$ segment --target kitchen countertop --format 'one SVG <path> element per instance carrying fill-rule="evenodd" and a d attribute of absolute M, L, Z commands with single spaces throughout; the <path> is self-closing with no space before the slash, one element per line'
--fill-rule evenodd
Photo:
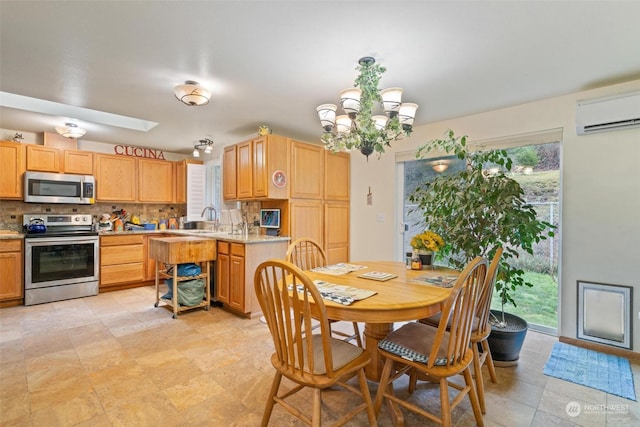
<path fill-rule="evenodd" d="M 227 232 L 216 232 L 208 230 L 198 229 L 168 229 L 166 230 L 135 230 L 118 232 L 112 231 L 103 231 L 99 232 L 99 236 L 116 235 L 121 235 L 142 234 L 146 235 L 163 234 L 168 234 L 192 236 L 207 238 L 224 241 L 247 244 L 264 243 L 280 241 L 289 241 L 291 237 L 283 236 L 272 236 L 251 234 L 247 235 L 237 234 L 230 234 Z"/>
<path fill-rule="evenodd" d="M 19 232 L 4 230 L 0 230 L 0 240 L 3 239 L 24 239 L 24 234 Z"/>

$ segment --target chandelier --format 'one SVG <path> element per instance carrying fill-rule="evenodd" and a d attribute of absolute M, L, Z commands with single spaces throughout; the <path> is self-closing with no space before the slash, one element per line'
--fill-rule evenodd
<path fill-rule="evenodd" d="M 55 127 L 55 130 L 61 135 L 67 138 L 80 138 L 86 134 L 86 130 L 78 127 L 76 123 L 65 123 L 65 126 L 59 127 Z"/>
<path fill-rule="evenodd" d="M 334 152 L 352 150 L 357 149 L 368 158 L 373 152 L 380 154 L 385 153 L 385 147 L 390 147 L 392 142 L 411 134 L 416 111 L 419 105 L 412 103 L 401 103 L 403 89 L 395 87 L 378 91 L 378 85 L 381 76 L 387 69 L 376 64 L 373 57 L 364 57 L 359 60 L 359 66 L 355 69 L 360 72 L 354 83 L 354 87 L 346 89 L 340 92 L 341 106 L 346 114 L 335 117 L 337 108 L 335 104 L 324 104 L 317 107 L 318 114 L 324 133 L 321 138 L 325 148 Z M 386 115 L 374 115 L 373 109 L 380 105 Z"/>
<path fill-rule="evenodd" d="M 208 104 L 210 99 L 211 93 L 208 89 L 201 86 L 195 81 L 187 80 L 184 84 L 176 86 L 174 89 L 174 94 L 176 98 L 185 104 L 191 106 L 199 106 Z"/>
<path fill-rule="evenodd" d="M 212 153 L 212 146 L 214 142 L 210 139 L 206 138 L 198 141 L 198 143 L 194 145 L 194 149 L 192 155 L 196 158 L 200 157 L 200 150 L 203 150 L 205 154 L 209 154 Z"/>

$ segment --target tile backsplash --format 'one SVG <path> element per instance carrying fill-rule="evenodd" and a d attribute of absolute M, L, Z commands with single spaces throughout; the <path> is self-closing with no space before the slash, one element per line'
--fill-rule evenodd
<path fill-rule="evenodd" d="M 159 220 L 172 217 L 180 217 L 186 215 L 186 204 L 152 204 L 130 203 L 109 203 L 101 202 L 91 205 L 49 204 L 27 203 L 11 200 L 0 200 L 0 230 L 22 231 L 23 213 L 64 214 L 76 213 L 81 214 L 92 214 L 95 223 L 103 213 L 110 213 L 123 209 L 130 215 L 134 214 L 140 217 L 141 223 L 155 219 Z M 243 217 L 251 224 L 258 219 L 261 206 L 260 202 L 242 202 L 239 207 Z"/>
<path fill-rule="evenodd" d="M 5 230 L 22 231 L 23 213 L 64 214 L 69 214 L 73 213 L 86 214 L 92 214 L 95 223 L 103 213 L 110 213 L 124 209 L 130 215 L 134 214 L 139 216 L 142 222 L 165 218 L 185 216 L 186 204 L 150 204 L 128 203 L 97 203 L 93 205 L 44 204 L 32 203 L 25 203 L 21 201 L 4 200 L 0 200 L 0 230 Z"/>

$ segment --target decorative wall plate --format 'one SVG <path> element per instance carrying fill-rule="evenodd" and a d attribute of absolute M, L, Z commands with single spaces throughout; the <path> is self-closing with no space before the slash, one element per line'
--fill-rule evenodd
<path fill-rule="evenodd" d="M 283 171 L 279 170 L 275 170 L 272 176 L 272 181 L 275 186 L 279 188 L 282 188 L 286 186 L 286 175 Z"/>

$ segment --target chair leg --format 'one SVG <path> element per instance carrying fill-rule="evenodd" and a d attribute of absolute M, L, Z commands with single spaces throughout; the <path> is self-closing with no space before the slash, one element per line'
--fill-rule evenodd
<path fill-rule="evenodd" d="M 321 427 L 321 389 L 317 388 L 314 391 L 313 399 L 312 420 L 312 427 Z"/>
<path fill-rule="evenodd" d="M 393 365 L 393 361 L 390 359 L 386 359 L 378 386 L 374 407 L 374 411 L 376 416 L 378 418 L 384 396 L 385 390 L 389 385 L 389 381 L 391 373 L 391 369 Z"/>
<path fill-rule="evenodd" d="M 356 338 L 357 343 L 358 347 L 363 348 L 362 338 L 361 337 L 359 327 L 357 322 L 353 322 L 353 327 Z"/>
<path fill-rule="evenodd" d="M 413 394 L 415 391 L 416 386 L 417 382 L 417 373 L 415 369 L 411 369 L 410 371 L 410 375 L 408 389 L 409 394 Z"/>
<path fill-rule="evenodd" d="M 278 391 L 281 381 L 282 375 L 280 372 L 276 372 L 273 380 L 271 389 L 268 398 L 262 420 L 261 427 L 267 427 L 269 422 L 270 417 L 275 403 L 274 397 L 275 397 Z"/>
<path fill-rule="evenodd" d="M 486 414 L 486 410 L 484 396 L 484 388 L 482 370 L 482 366 L 480 362 L 480 357 L 478 347 L 476 343 L 472 343 L 473 359 L 473 374 L 475 378 L 475 385 L 478 399 L 482 414 Z"/>
<path fill-rule="evenodd" d="M 443 427 L 451 427 L 451 412 L 449 396 L 448 389 L 448 381 L 446 377 L 445 378 L 441 378 L 439 382 L 440 386 L 441 413 L 441 418 Z"/>
<path fill-rule="evenodd" d="M 492 357 L 490 349 L 487 340 L 483 340 L 481 343 L 483 353 L 486 353 L 485 363 L 487 366 L 490 376 L 490 378 L 493 383 L 497 383 L 497 378 L 495 368 Z"/>
<path fill-rule="evenodd" d="M 472 407 L 476 421 L 477 427 L 483 427 L 483 418 L 477 396 L 472 377 L 469 366 L 463 372 L 464 379 L 466 384 L 469 389 L 469 395 L 471 402 Z"/>
<path fill-rule="evenodd" d="M 369 425 L 374 427 L 377 426 L 376 416 L 372 399 L 369 390 L 367 379 L 363 367 L 358 372 L 358 376 L 361 390 L 364 400 L 367 406 L 367 414 L 369 421 Z"/>

